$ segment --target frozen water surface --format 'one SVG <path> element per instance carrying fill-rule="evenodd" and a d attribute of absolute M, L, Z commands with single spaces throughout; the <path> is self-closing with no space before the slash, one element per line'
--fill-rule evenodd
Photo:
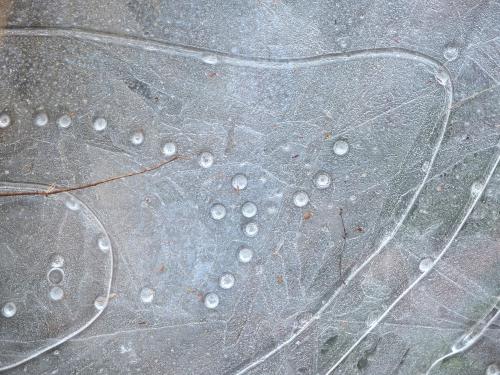
<path fill-rule="evenodd" d="M 500 222 L 499 117 L 500 6 L 494 2 L 310 2 L 269 0 L 234 3 L 220 1 L 56 1 L 5 1 L 0 3 L 0 223 L 0 369 L 6 373 L 280 374 L 484 374 L 497 372 L 500 355 Z"/>

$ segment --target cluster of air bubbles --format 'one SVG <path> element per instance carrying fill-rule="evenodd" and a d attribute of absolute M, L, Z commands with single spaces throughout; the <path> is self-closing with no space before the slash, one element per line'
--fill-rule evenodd
<path fill-rule="evenodd" d="M 58 301 L 62 300 L 64 296 L 64 292 L 60 285 L 63 281 L 65 276 L 63 268 L 64 264 L 64 259 L 61 255 L 57 254 L 53 254 L 49 259 L 49 266 L 50 268 L 47 274 L 47 279 L 51 285 L 51 287 L 48 294 L 50 299 L 53 301 Z"/>
<path fill-rule="evenodd" d="M 130 141 L 132 144 L 137 146 L 142 144 L 144 141 L 145 135 L 144 137 L 144 132 L 139 130 L 139 131 L 134 132 L 130 137 Z"/>
<path fill-rule="evenodd" d="M 153 300 L 155 295 L 155 291 L 151 288 L 147 287 L 145 287 L 141 289 L 140 294 L 140 298 L 143 303 L 152 303 Z"/>
<path fill-rule="evenodd" d="M 11 318 L 15 315 L 17 311 L 17 307 L 14 302 L 8 302 L 4 304 L 1 311 L 3 316 L 6 318 Z"/>

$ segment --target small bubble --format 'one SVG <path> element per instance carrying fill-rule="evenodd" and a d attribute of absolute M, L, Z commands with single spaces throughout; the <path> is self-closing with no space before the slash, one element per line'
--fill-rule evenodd
<path fill-rule="evenodd" d="M 50 258 L 49 263 L 50 261 L 50 265 L 54 268 L 61 268 L 64 264 L 64 259 L 61 255 L 57 254 L 53 254 Z"/>
<path fill-rule="evenodd" d="M 58 268 L 52 268 L 49 272 L 47 276 L 48 280 L 53 284 L 58 284 L 62 282 L 64 278 L 64 272 L 62 269 Z"/>
<path fill-rule="evenodd" d="M 255 216 L 257 213 L 257 206 L 252 202 L 247 202 L 242 205 L 241 210 L 242 215 L 247 218 L 251 218 Z"/>
<path fill-rule="evenodd" d="M 210 168 L 213 164 L 214 163 L 214 159 L 213 155 L 209 152 L 204 152 L 200 154 L 198 162 L 201 167 L 207 169 L 205 168 Z"/>
<path fill-rule="evenodd" d="M 338 140 L 334 143 L 333 147 L 333 151 L 336 155 L 341 156 L 346 155 L 349 150 L 349 146 L 347 142 L 343 140 Z"/>
<path fill-rule="evenodd" d="M 217 56 L 213 55 L 205 55 L 202 57 L 202 61 L 207 64 L 214 65 L 218 63 L 218 59 Z"/>
<path fill-rule="evenodd" d="M 247 186 L 248 181 L 247 177 L 243 174 L 236 174 L 232 179 L 231 181 L 232 187 L 236 190 L 240 191 L 245 189 Z"/>
<path fill-rule="evenodd" d="M 331 184 L 331 178 L 327 173 L 323 172 L 320 172 L 315 176 L 314 183 L 317 189 L 327 189 Z"/>
<path fill-rule="evenodd" d="M 33 121 L 36 126 L 41 127 L 46 126 L 48 123 L 48 115 L 44 112 L 38 112 L 34 117 Z"/>
<path fill-rule="evenodd" d="M 4 112 L 5 113 L 0 113 L 0 128 L 6 128 L 10 125 L 11 121 L 11 120 L 10 116 L 6 113 Z"/>
<path fill-rule="evenodd" d="M 254 237 L 258 234 L 259 228 L 256 222 L 250 222 L 246 224 L 244 228 L 244 234 L 248 237 Z"/>
<path fill-rule="evenodd" d="M 426 272 L 432 268 L 433 264 L 433 260 L 430 258 L 425 258 L 421 260 L 419 264 L 419 270 L 422 272 Z"/>
<path fill-rule="evenodd" d="M 492 363 L 487 367 L 485 375 L 500 375 L 500 368 L 496 363 Z"/>
<path fill-rule="evenodd" d="M 59 128 L 67 128 L 71 125 L 72 121 L 71 117 L 68 115 L 67 114 L 60 116 L 57 120 L 57 124 Z"/>
<path fill-rule="evenodd" d="M 299 208 L 304 207 L 309 203 L 309 197 L 307 193 L 303 191 L 299 191 L 294 194 L 293 201 L 294 205 Z"/>
<path fill-rule="evenodd" d="M 11 302 L 7 302 L 2 308 L 2 315 L 6 318 L 10 318 L 12 317 L 16 314 L 17 310 L 15 303 Z"/>
<path fill-rule="evenodd" d="M 446 60 L 451 61 L 455 60 L 458 56 L 458 49 L 455 47 L 449 47 L 444 50 L 443 55 L 444 56 Z"/>
<path fill-rule="evenodd" d="M 141 289 L 140 294 L 140 298 L 143 303 L 150 303 L 152 302 L 154 298 L 155 292 L 154 290 L 148 287 L 144 287 L 146 288 Z"/>
<path fill-rule="evenodd" d="M 66 200 L 65 204 L 67 208 L 73 211 L 76 211 L 80 209 L 80 203 L 76 200 L 73 198 L 69 198 L 71 199 Z"/>
<path fill-rule="evenodd" d="M 175 155 L 177 151 L 177 148 L 175 143 L 171 142 L 168 142 L 164 144 L 162 148 L 162 152 L 165 156 L 169 157 Z"/>
<path fill-rule="evenodd" d="M 220 277 L 219 282 L 219 286 L 223 289 L 231 289 L 234 285 L 235 281 L 235 277 L 231 274 L 229 273 L 225 273 Z"/>
<path fill-rule="evenodd" d="M 207 308 L 211 309 L 215 309 L 219 304 L 219 299 L 218 295 L 212 292 L 208 293 L 207 293 L 204 298 L 204 303 Z"/>
<path fill-rule="evenodd" d="M 107 298 L 104 296 L 100 296 L 95 299 L 94 304 L 95 308 L 99 310 L 103 310 L 106 307 L 107 303 Z"/>
<path fill-rule="evenodd" d="M 64 296 L 64 294 L 63 289 L 57 286 L 50 288 L 49 295 L 50 299 L 54 301 L 58 301 L 62 299 Z"/>
<path fill-rule="evenodd" d="M 238 260 L 242 263 L 248 263 L 252 260 L 253 256 L 253 252 L 250 248 L 244 247 L 240 249 L 238 255 Z"/>
<path fill-rule="evenodd" d="M 97 241 L 97 243 L 98 247 L 101 251 L 106 252 L 110 249 L 111 245 L 109 239 L 106 235 L 102 234 L 103 235 L 100 235 Z"/>
<path fill-rule="evenodd" d="M 424 173 L 428 171 L 429 167 L 429 162 L 427 161 L 425 161 L 422 165 L 421 169 Z"/>
<path fill-rule="evenodd" d="M 95 118 L 93 122 L 93 129 L 99 132 L 105 130 L 105 129 L 107 126 L 107 121 L 105 118 L 100 117 L 96 118 Z"/>
<path fill-rule="evenodd" d="M 443 69 L 441 69 L 435 72 L 435 77 L 439 85 L 446 86 L 449 80 L 449 76 L 447 72 Z"/>
<path fill-rule="evenodd" d="M 482 193 L 483 189 L 483 184 L 480 182 L 478 181 L 476 181 L 472 184 L 471 189 L 471 194 L 474 196 L 476 196 Z"/>
<path fill-rule="evenodd" d="M 137 131 L 133 133 L 130 138 L 130 142 L 134 145 L 141 145 L 144 141 L 144 133 L 141 131 Z"/>
<path fill-rule="evenodd" d="M 211 217 L 215 220 L 222 220 L 226 215 L 226 210 L 225 206 L 219 203 L 217 203 L 211 206 L 210 213 Z"/>

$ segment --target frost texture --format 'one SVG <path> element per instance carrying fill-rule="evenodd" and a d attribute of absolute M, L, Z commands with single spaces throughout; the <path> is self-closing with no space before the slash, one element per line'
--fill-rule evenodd
<path fill-rule="evenodd" d="M 112 272 L 91 251 L 101 222 L 113 245 L 114 261 L 110 303 L 92 325 L 51 353 L 44 354 L 11 371 L 79 373 L 261 374 L 483 374 L 489 365 L 500 359 L 497 315 L 499 290 L 499 240 L 498 53 L 498 4 L 475 8 L 468 4 L 418 3 L 407 5 L 279 2 L 267 1 L 228 6 L 225 2 L 194 5 L 184 2 L 21 2 L 8 5 L 7 28 L 3 33 L 0 58 L 0 103 L 13 122 L 0 132 L 0 179 L 17 191 L 23 183 L 76 187 L 148 169 L 165 159 L 164 144 L 173 143 L 179 159 L 158 169 L 71 192 L 96 218 L 75 220 L 70 246 L 54 245 L 69 257 L 84 256 L 72 279 L 65 268 L 69 288 L 78 285 L 83 297 L 63 303 L 74 315 L 71 326 L 83 326 L 95 311 L 94 301 Z M 38 310 L 24 308 L 30 294 L 47 300 L 45 274 L 26 272 L 27 283 L 1 282 L 0 304 L 15 298 L 22 302 L 15 317 L 0 320 L 1 361 L 17 362 L 28 355 L 20 345 L 29 339 L 44 343 L 63 340 L 61 319 L 46 300 Z M 61 232 L 42 231 L 44 222 L 57 227 L 69 208 L 56 204 L 66 193 L 45 197 L 0 197 L 1 225 L 10 228 L 7 245 L 20 251 L 35 252 L 30 262 L 41 269 Z M 8 281 L 22 266 L 2 248 L 0 268 Z M 29 237 L 29 246 L 22 246 L 24 228 L 12 222 L 35 226 L 44 238 Z M 219 277 L 228 271 L 235 276 L 234 288 L 219 289 Z M 217 292 L 220 304 L 214 309 L 206 309 L 203 299 L 208 292 Z M 314 181 L 319 171 L 331 176 L 331 186 L 319 190 Z M 240 213 L 244 202 L 255 202 L 258 215 L 248 219 Z M 245 264 L 237 262 L 241 246 L 253 249 L 253 260 Z M 241 173 L 249 180 L 244 190 L 233 189 L 231 179 Z M 33 125 L 34 113 L 48 112 L 49 123 L 41 128 Z M 225 215 L 217 221 L 210 216 L 213 204 L 224 204 Z M 58 128 L 56 119 L 66 113 L 73 119 L 68 128 Z M 259 231 L 253 238 L 244 235 L 248 224 L 255 221 Z M 339 139 L 350 147 L 345 155 L 333 152 Z M 106 118 L 106 128 L 98 132 L 93 126 L 95 118 Z M 294 203 L 294 194 L 307 192 L 307 205 Z M 43 317 L 50 329 L 37 331 L 36 317 Z M 22 217 L 16 207 L 35 211 Z M 392 19 L 389 30 L 383 17 Z"/>

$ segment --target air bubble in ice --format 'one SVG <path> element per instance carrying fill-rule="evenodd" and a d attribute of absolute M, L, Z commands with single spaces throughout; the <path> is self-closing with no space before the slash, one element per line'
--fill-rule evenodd
<path fill-rule="evenodd" d="M 141 145 L 144 141 L 144 133 L 141 131 L 137 131 L 133 133 L 130 138 L 130 142 L 134 145 Z"/>
<path fill-rule="evenodd" d="M 486 370 L 485 375 L 500 375 L 500 367 L 495 363 L 493 363 L 488 366 Z"/>
<path fill-rule="evenodd" d="M 10 318 L 14 316 L 16 314 L 17 310 L 15 303 L 11 302 L 7 302 L 2 308 L 2 315 L 6 318 Z"/>
<path fill-rule="evenodd" d="M 59 128 L 67 128 L 71 125 L 72 121 L 71 117 L 68 115 L 67 114 L 60 116 L 57 120 L 57 124 Z"/>
<path fill-rule="evenodd" d="M 34 117 L 33 121 L 36 126 L 41 127 L 47 125 L 48 121 L 48 117 L 47 113 L 43 112 L 38 112 Z"/>
<path fill-rule="evenodd" d="M 64 272 L 62 269 L 58 268 L 52 268 L 49 272 L 47 276 L 48 280 L 53 284 L 58 284 L 62 282 L 64 278 Z"/>
<path fill-rule="evenodd" d="M 154 298 L 155 292 L 154 290 L 148 287 L 144 287 L 140 292 L 140 298 L 143 303 L 150 303 L 152 302 Z"/>
<path fill-rule="evenodd" d="M 419 269 L 421 272 L 425 272 L 429 270 L 432 266 L 433 264 L 433 260 L 430 258 L 425 258 L 421 260 L 419 264 Z"/>
<path fill-rule="evenodd" d="M 101 235 L 98 237 L 97 244 L 99 249 L 104 252 L 108 251 L 110 248 L 111 247 L 109 239 L 106 235 Z"/>
<path fill-rule="evenodd" d="M 97 118 L 95 118 L 93 122 L 93 126 L 94 130 L 99 131 L 99 132 L 105 130 L 105 129 L 107 126 L 107 121 L 105 118 L 99 117 Z"/>
<path fill-rule="evenodd" d="M 474 196 L 476 196 L 482 193 L 483 189 L 483 185 L 481 182 L 477 181 L 475 181 L 471 186 L 471 194 Z"/>
<path fill-rule="evenodd" d="M 448 47 L 444 50 L 443 55 L 447 61 L 451 61 L 455 60 L 458 56 L 458 49 L 455 47 Z"/>
<path fill-rule="evenodd" d="M 209 152 L 204 152 L 199 155 L 199 159 L 198 161 L 199 165 L 203 168 L 209 168 L 213 165 L 214 161 L 214 159 L 213 155 Z"/>
<path fill-rule="evenodd" d="M 177 148 L 175 143 L 171 142 L 168 142 L 164 144 L 162 148 L 162 152 L 165 156 L 169 157 L 175 155 L 177 151 Z"/>
<path fill-rule="evenodd" d="M 252 260 L 253 256 L 253 252 L 250 248 L 244 247 L 242 247 L 239 251 L 238 256 L 238 260 L 242 263 L 248 263 Z"/>
<path fill-rule="evenodd" d="M 219 286 L 223 289 L 231 289 L 234 285 L 235 281 L 235 277 L 231 274 L 229 273 L 225 273 L 220 277 L 219 282 Z"/>
<path fill-rule="evenodd" d="M 331 178 L 327 173 L 323 172 L 319 172 L 315 177 L 314 179 L 314 183 L 317 189 L 324 189 L 328 188 L 331 184 Z"/>
<path fill-rule="evenodd" d="M 218 59 L 217 56 L 213 55 L 205 55 L 202 57 L 202 61 L 207 64 L 214 65 L 218 63 Z"/>
<path fill-rule="evenodd" d="M 225 206 L 219 203 L 217 203 L 211 206 L 210 213 L 211 217 L 215 220 L 222 220 L 226 215 L 226 210 Z"/>
<path fill-rule="evenodd" d="M 207 308 L 211 309 L 215 309 L 219 304 L 219 298 L 217 294 L 212 292 L 208 293 L 207 293 L 204 298 L 204 304 Z"/>
<path fill-rule="evenodd" d="M 54 301 L 58 301 L 62 299 L 64 297 L 64 293 L 62 288 L 55 286 L 50 289 L 49 294 L 50 299 Z"/>
<path fill-rule="evenodd" d="M 239 190 L 244 190 L 247 186 L 248 181 L 247 177 L 243 174 L 237 174 L 232 178 L 231 182 L 232 186 L 235 190 L 241 191 Z"/>
<path fill-rule="evenodd" d="M 247 202 L 242 205 L 241 210 L 242 215 L 247 218 L 251 218 L 255 216 L 257 213 L 257 206 L 252 202 Z"/>
<path fill-rule="evenodd" d="M 346 155 L 349 150 L 349 145 L 346 141 L 342 140 L 338 140 L 334 143 L 333 147 L 333 151 L 336 155 L 341 156 Z"/>
<path fill-rule="evenodd" d="M 106 307 L 107 303 L 107 298 L 104 296 L 100 296 L 96 298 L 94 302 L 94 305 L 97 310 L 102 310 Z"/>
<path fill-rule="evenodd" d="M 0 113 L 0 128 L 5 128 L 9 126 L 11 122 L 11 120 L 10 116 L 6 113 Z"/>
<path fill-rule="evenodd" d="M 258 234 L 259 228 L 256 222 L 250 222 L 246 224 L 244 228 L 244 232 L 247 237 L 254 237 Z"/>
<path fill-rule="evenodd" d="M 296 207 L 305 207 L 309 202 L 309 197 L 307 193 L 303 191 L 299 191 L 295 193 L 293 198 L 293 202 Z"/>
<path fill-rule="evenodd" d="M 57 254 L 53 254 L 50 258 L 50 265 L 55 268 L 61 268 L 64 264 L 64 259 L 61 255 Z"/>
<path fill-rule="evenodd" d="M 80 203 L 73 198 L 69 198 L 71 199 L 66 200 L 65 204 L 67 208 L 73 211 L 76 211 L 80 209 Z"/>

